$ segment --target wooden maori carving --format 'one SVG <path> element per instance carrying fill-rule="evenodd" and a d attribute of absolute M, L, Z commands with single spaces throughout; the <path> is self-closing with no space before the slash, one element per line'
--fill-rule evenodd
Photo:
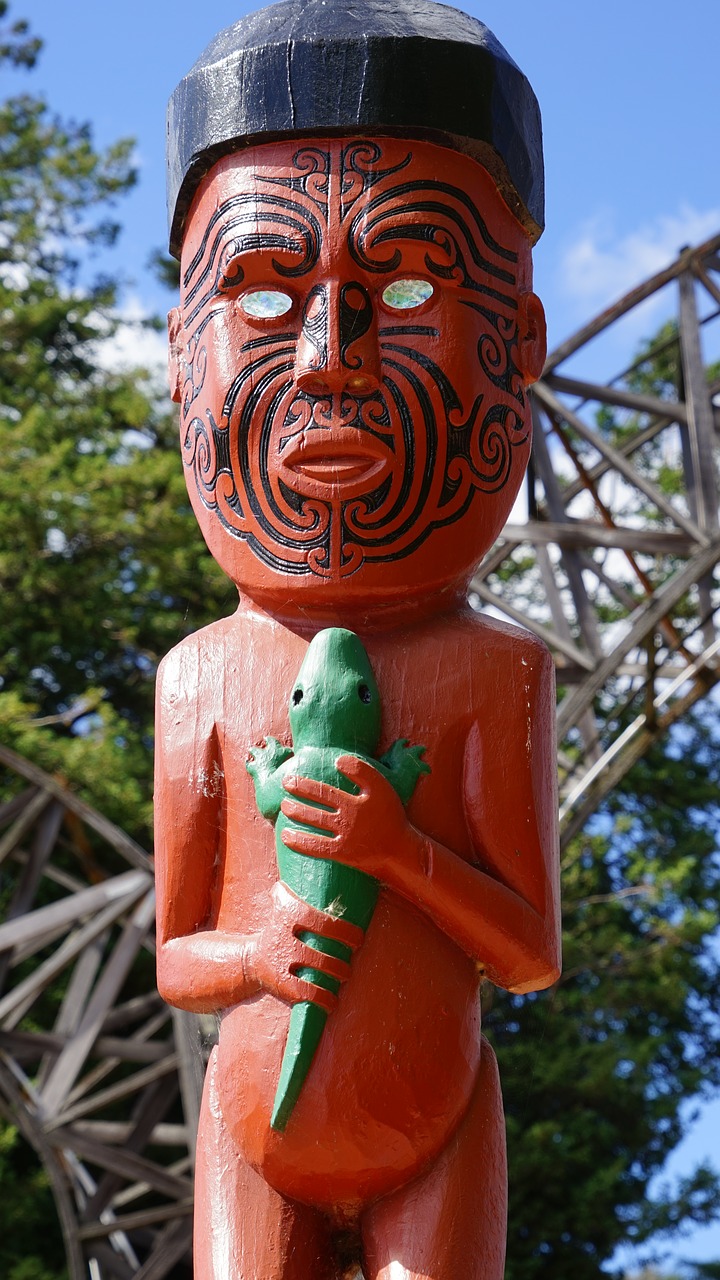
<path fill-rule="evenodd" d="M 366 1280 L 502 1280 L 506 1190 L 502 1106 L 494 1057 L 480 1030 L 479 977 L 520 993 L 549 985 L 559 973 L 552 663 L 536 638 L 471 611 L 465 602 L 468 579 L 512 508 L 529 455 L 531 426 L 526 391 L 545 359 L 542 308 L 531 291 L 531 244 L 539 229 L 536 117 L 529 87 L 482 24 L 426 0 L 372 0 L 361 6 L 287 0 L 224 32 L 176 93 L 171 110 L 171 235 L 181 257 L 182 301 L 170 318 L 172 393 L 180 405 L 180 441 L 190 499 L 211 552 L 239 589 L 238 611 L 180 643 L 162 663 L 158 692 L 157 774 L 158 982 L 164 997 L 183 1009 L 220 1012 L 220 1033 L 205 1082 L 196 1173 L 196 1280 L 340 1280 L 361 1264 Z M 469 121 L 461 86 L 435 129 L 419 100 L 407 119 L 393 68 L 412 64 L 420 74 L 432 43 L 440 66 L 472 63 L 486 78 L 486 105 Z M 374 87 L 370 100 L 324 101 L 318 78 L 333 59 Z M 283 48 L 292 120 L 275 74 Z"/>
<path fill-rule="evenodd" d="M 290 700 L 289 719 L 293 735 L 293 751 L 272 737 L 264 747 L 253 747 L 247 767 L 254 781 L 258 809 L 276 825 L 276 849 L 280 879 L 301 899 L 365 932 L 371 922 L 380 884 L 373 876 L 333 858 L 317 858 L 314 848 L 303 853 L 303 839 L 309 832 L 336 838 L 337 790 L 360 796 L 362 787 L 353 785 L 354 775 L 362 783 L 363 763 L 383 775 L 406 805 L 421 774 L 430 770 L 420 758 L 425 748 L 408 746 L 405 739 L 397 740 L 380 762 L 370 758 L 381 732 L 380 695 L 365 651 L 355 633 L 334 627 L 316 634 L 309 644 Z M 328 1010 L 311 999 L 294 1005 L 271 1122 L 274 1129 L 284 1130 L 317 1048 Z M 314 969 L 300 970 L 297 975 L 337 994 L 353 952 L 348 944 L 327 942 L 322 936 L 310 933 L 301 941 L 346 963 L 335 977 Z M 299 804 L 290 804 L 288 794 L 298 797 Z"/>

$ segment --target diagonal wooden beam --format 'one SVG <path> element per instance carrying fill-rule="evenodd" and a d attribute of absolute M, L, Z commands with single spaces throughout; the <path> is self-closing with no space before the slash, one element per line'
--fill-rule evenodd
<path fill-rule="evenodd" d="M 686 532 L 700 546 L 707 545 L 708 539 L 706 535 L 693 520 L 683 515 L 657 486 L 647 479 L 627 461 L 623 454 L 591 428 L 576 414 L 561 402 L 545 384 L 537 384 L 536 395 L 554 420 L 564 422 L 599 453 L 635 488 L 644 494 L 653 504 L 660 511 Z"/>
<path fill-rule="evenodd" d="M 618 387 L 594 383 L 580 379 L 567 377 L 556 373 L 550 373 L 542 380 L 555 391 L 580 397 L 586 400 L 628 409 L 635 412 L 653 415 L 663 420 L 666 425 L 677 422 L 687 422 L 688 410 L 684 402 L 664 400 L 658 397 L 640 394 Z"/>
<path fill-rule="evenodd" d="M 563 740 L 568 731 L 576 724 L 579 717 L 591 704 L 596 695 L 614 673 L 620 660 L 624 657 L 669 614 L 676 603 L 692 586 L 699 576 L 711 569 L 720 560 L 720 538 L 698 552 L 693 560 L 658 589 L 653 600 L 640 606 L 630 618 L 627 632 L 622 638 L 617 640 L 610 654 L 587 676 L 586 680 L 566 697 L 559 706 L 557 725 L 559 742 Z"/>
<path fill-rule="evenodd" d="M 82 1225 L 78 1232 L 79 1239 L 84 1242 L 104 1238 L 116 1231 L 120 1231 L 126 1234 L 147 1226 L 158 1225 L 183 1217 L 189 1217 L 193 1210 L 193 1198 L 119 1216 L 108 1222 L 98 1221 Z"/>
<path fill-rule="evenodd" d="M 41 1094 L 41 1100 L 44 1116 L 51 1117 L 58 1112 L 65 1101 L 95 1041 L 99 1036 L 104 1018 L 119 992 L 148 931 L 154 920 L 154 890 L 150 890 L 143 898 L 128 922 L 95 988 L 75 1034 L 67 1043 L 56 1063 Z"/>
<path fill-rule="evenodd" d="M 130 865 L 148 871 L 152 871 L 152 861 L 144 850 L 124 832 L 55 779 L 21 756 L 4 746 L 0 746 L 0 762 L 13 772 L 58 799 L 110 845 L 123 855 Z"/>
<path fill-rule="evenodd" d="M 142 1092 L 134 1109 L 132 1129 L 123 1147 L 123 1151 L 141 1153 L 145 1147 L 156 1126 L 165 1116 L 175 1099 L 180 1085 L 176 1075 L 170 1080 L 160 1078 Z M 83 1219 L 88 1220 L 99 1217 L 104 1213 L 114 1194 L 123 1187 L 124 1177 L 120 1170 L 108 1170 L 100 1180 L 94 1193 L 87 1201 L 82 1214 Z"/>
<path fill-rule="evenodd" d="M 165 1005 L 132 1037 L 125 1037 L 121 1040 L 105 1035 L 105 1029 L 110 1020 L 110 1014 L 103 1023 L 103 1032 L 96 1045 L 97 1050 L 107 1047 L 105 1060 L 98 1063 L 80 1078 L 66 1099 L 66 1105 L 72 1105 L 95 1089 L 101 1081 L 111 1075 L 122 1061 L 135 1061 L 156 1062 L 165 1057 L 168 1051 L 167 1045 L 154 1039 L 157 1034 L 170 1020 L 170 1009 Z M 122 1053 L 111 1046 L 122 1045 Z"/>
<path fill-rule="evenodd" d="M 31 797 L 18 817 L 10 828 L 0 840 L 0 865 L 15 850 L 43 812 L 51 802 L 53 798 L 49 791 L 43 788 L 39 790 Z"/>
<path fill-rule="evenodd" d="M 137 1274 L 136 1280 L 164 1280 L 171 1272 L 174 1266 L 186 1256 L 190 1248 L 192 1240 L 192 1223 L 182 1221 L 176 1224 L 169 1223 L 166 1229 L 160 1236 L 150 1257 Z"/>
<path fill-rule="evenodd" d="M 147 872 L 134 870 L 127 872 L 27 914 L 20 919 L 0 925 L 0 951 L 13 947 L 19 943 L 26 943 L 30 940 L 37 940 L 39 948 L 46 945 L 48 934 L 53 930 L 64 925 L 70 926 L 99 910 L 109 903 L 121 899 L 126 903 L 146 892 L 152 881 Z"/>
<path fill-rule="evenodd" d="M 19 983 L 0 1000 L 0 1021 L 6 1029 L 14 1028 L 35 1002 L 46 987 L 88 946 L 112 924 L 136 901 L 136 896 L 130 896 L 113 901 L 104 911 L 67 937 L 58 949 L 25 979 Z"/>
<path fill-rule="evenodd" d="M 108 1147 L 71 1129 L 67 1128 L 55 1130 L 47 1136 L 51 1146 L 59 1150 L 66 1148 L 98 1168 L 120 1173 L 130 1179 L 140 1179 L 159 1192 L 175 1199 L 185 1199 L 192 1194 L 192 1184 L 189 1179 L 180 1177 L 140 1155 L 117 1147 Z"/>
<path fill-rule="evenodd" d="M 46 1132 L 50 1132 L 52 1128 L 66 1126 L 79 1119 L 125 1098 L 139 1093 L 149 1085 L 177 1070 L 179 1059 L 177 1053 L 171 1053 L 156 1064 L 139 1071 L 112 1086 L 88 1096 L 84 1100 L 68 1108 L 55 1119 L 45 1125 Z"/>
<path fill-rule="evenodd" d="M 683 269 L 697 262 L 712 258 L 720 248 L 720 235 L 715 235 L 696 248 L 685 250 L 675 262 L 624 295 L 550 353 L 547 359 L 544 371 L 545 375 L 639 304 L 675 279 Z"/>
<path fill-rule="evenodd" d="M 544 641 L 550 649 L 559 651 L 588 673 L 596 668 L 592 658 L 573 643 L 567 641 L 551 628 L 530 618 L 519 609 L 497 593 L 488 588 L 485 584 L 474 579 L 472 583 L 472 589 L 480 598 L 523 627 L 531 631 Z"/>

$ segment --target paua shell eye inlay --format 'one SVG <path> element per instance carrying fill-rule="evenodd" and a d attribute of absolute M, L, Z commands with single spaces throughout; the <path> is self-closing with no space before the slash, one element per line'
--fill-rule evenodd
<path fill-rule="evenodd" d="M 406 278 L 393 281 L 383 290 L 382 301 L 388 307 L 395 310 L 407 310 L 417 307 L 429 299 L 434 292 L 433 285 L 428 281 L 421 279 Z"/>
<path fill-rule="evenodd" d="M 293 299 L 283 291 L 271 290 L 255 290 L 244 295 L 240 303 L 243 310 L 251 317 L 261 319 L 273 319 L 285 315 L 292 309 Z"/>

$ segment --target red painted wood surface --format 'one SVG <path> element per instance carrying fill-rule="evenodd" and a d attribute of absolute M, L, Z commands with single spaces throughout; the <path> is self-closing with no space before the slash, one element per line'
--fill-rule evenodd
<path fill-rule="evenodd" d="M 210 550 L 240 590 L 239 611 L 178 644 L 161 665 L 158 694 L 157 770 L 158 982 L 165 999 L 183 1008 L 223 1014 L 203 1101 L 197 1182 L 196 1280 L 334 1277 L 360 1247 L 367 1280 L 499 1280 L 503 1273 L 506 1196 L 502 1107 L 493 1053 L 480 1035 L 479 974 L 518 993 L 548 986 L 559 972 L 553 668 L 545 647 L 525 632 L 472 612 L 464 602 L 468 578 L 509 515 L 530 453 L 530 417 L 525 388 L 541 371 L 545 351 L 542 309 L 531 291 L 530 243 L 483 168 L 467 157 L 427 142 L 387 139 L 277 141 L 224 158 L 206 176 L 194 200 L 182 253 L 182 306 L 171 315 L 171 381 L 181 408 L 181 441 L 191 501 Z M 381 753 L 400 735 L 425 746 L 431 773 L 420 781 L 406 810 L 387 782 L 368 766 L 343 765 L 361 792 L 334 799 L 332 856 L 374 875 L 383 886 L 374 916 L 336 999 L 296 976 L 299 965 L 323 966 L 296 934 L 309 929 L 357 945 L 351 927 L 309 907 L 277 883 L 273 827 L 259 815 L 246 765 L 249 747 L 272 735 L 289 746 L 288 701 L 309 640 L 324 626 L 356 630 L 366 648 L 383 700 Z M 285 1132 L 269 1124 L 292 1002 L 312 997 L 332 1008 L 319 1049 Z M 383 297 L 398 279 L 431 283 L 433 295 L 414 309 L 392 309 Z M 269 319 L 249 316 L 246 299 L 263 289 L 290 299 L 286 314 Z M 282 808 L 299 817 L 321 793 L 299 780 Z M 326 837 L 295 836 L 299 851 L 328 857 Z"/>

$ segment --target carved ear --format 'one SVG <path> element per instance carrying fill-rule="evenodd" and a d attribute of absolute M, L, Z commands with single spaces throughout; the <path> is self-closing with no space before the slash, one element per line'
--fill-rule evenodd
<path fill-rule="evenodd" d="M 518 361 L 521 374 L 526 385 L 530 385 L 541 376 L 547 353 L 547 336 L 545 314 L 541 301 L 533 292 L 520 294 L 519 309 Z"/>
<path fill-rule="evenodd" d="M 181 324 L 181 316 L 180 309 L 175 307 L 168 314 L 168 332 L 169 338 L 168 361 L 168 369 L 171 397 L 174 402 L 180 403 L 182 396 L 182 386 L 184 367 L 183 355 L 179 348 Z"/>

